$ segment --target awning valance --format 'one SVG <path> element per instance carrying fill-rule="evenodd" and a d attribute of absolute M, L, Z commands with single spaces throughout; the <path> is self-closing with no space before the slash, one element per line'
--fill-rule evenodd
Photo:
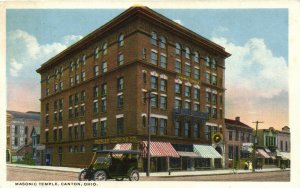
<path fill-rule="evenodd" d="M 198 154 L 201 158 L 222 158 L 222 157 L 212 146 L 206 145 L 193 145 L 194 149 L 194 152 Z"/>
<path fill-rule="evenodd" d="M 286 152 L 280 152 L 281 156 L 283 160 L 290 160 L 290 153 Z"/>
<path fill-rule="evenodd" d="M 174 148 L 171 144 L 172 143 L 166 142 L 157 142 L 154 141 L 150 142 L 150 153 L 151 157 L 173 157 L 178 158 L 180 157 Z M 142 154 L 145 158 L 147 155 L 147 141 L 143 141 L 143 147 Z"/>
<path fill-rule="evenodd" d="M 197 155 L 197 153 L 193 152 L 178 151 L 176 152 L 180 155 L 179 156 L 183 157 L 187 157 L 196 158 L 201 156 Z"/>
<path fill-rule="evenodd" d="M 114 148 L 112 149 L 115 150 L 131 150 L 132 146 L 132 143 L 124 143 L 120 144 L 116 144 Z"/>
<path fill-rule="evenodd" d="M 257 149 L 256 152 L 257 157 L 260 158 L 272 158 L 262 149 Z"/>

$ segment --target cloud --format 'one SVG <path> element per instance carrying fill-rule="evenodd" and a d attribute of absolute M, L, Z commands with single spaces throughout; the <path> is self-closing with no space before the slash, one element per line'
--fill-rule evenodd
<path fill-rule="evenodd" d="M 18 73 L 22 72 L 24 76 L 28 75 L 28 76 L 32 75 L 31 73 L 37 69 L 43 63 L 66 48 L 73 43 L 77 41 L 83 37 L 81 36 L 70 35 L 63 37 L 61 42 L 55 42 L 48 44 L 40 44 L 35 37 L 24 31 L 20 30 L 16 30 L 8 33 L 7 49 L 8 55 L 7 53 L 8 64 L 10 76 L 17 77 L 21 74 Z"/>

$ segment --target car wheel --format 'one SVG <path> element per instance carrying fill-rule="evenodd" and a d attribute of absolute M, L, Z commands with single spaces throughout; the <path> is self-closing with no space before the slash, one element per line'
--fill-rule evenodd
<path fill-rule="evenodd" d="M 94 181 L 106 181 L 107 177 L 106 172 L 101 170 L 97 171 L 94 173 Z"/>
<path fill-rule="evenodd" d="M 116 181 L 123 181 L 125 179 L 123 178 L 116 178 Z"/>
<path fill-rule="evenodd" d="M 130 174 L 129 179 L 131 181 L 139 181 L 139 172 L 137 170 L 133 170 Z"/>
<path fill-rule="evenodd" d="M 87 181 L 88 180 L 87 175 L 87 171 L 86 170 L 82 170 L 79 174 L 78 178 L 80 182 L 81 181 Z"/>

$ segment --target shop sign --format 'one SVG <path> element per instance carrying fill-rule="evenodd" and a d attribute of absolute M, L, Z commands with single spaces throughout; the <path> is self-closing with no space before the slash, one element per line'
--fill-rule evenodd
<path fill-rule="evenodd" d="M 119 137 L 111 138 L 101 139 L 95 140 L 95 144 L 109 144 L 124 143 L 137 143 L 138 141 L 136 136 L 130 136 L 128 137 Z"/>
<path fill-rule="evenodd" d="M 189 77 L 182 75 L 178 75 L 177 77 L 178 79 L 188 81 L 193 84 L 200 84 L 200 82 L 193 79 Z"/>

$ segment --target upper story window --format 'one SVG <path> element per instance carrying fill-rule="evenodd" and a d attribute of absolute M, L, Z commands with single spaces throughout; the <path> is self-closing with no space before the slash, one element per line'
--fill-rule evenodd
<path fill-rule="evenodd" d="M 199 63 L 199 53 L 198 52 L 194 52 L 194 61 L 198 63 Z"/>
<path fill-rule="evenodd" d="M 175 65 L 175 72 L 177 73 L 181 73 L 182 68 L 181 67 L 181 62 L 177 59 L 176 58 Z"/>
<path fill-rule="evenodd" d="M 124 88 L 124 78 L 122 77 L 118 79 L 117 82 L 117 87 L 118 91 L 122 91 Z"/>
<path fill-rule="evenodd" d="M 185 49 L 185 58 L 190 59 L 190 50 L 187 46 Z"/>
<path fill-rule="evenodd" d="M 105 60 L 102 64 L 102 71 L 103 73 L 107 72 L 107 62 Z"/>
<path fill-rule="evenodd" d="M 211 66 L 214 70 L 215 69 L 217 68 L 216 63 L 216 62 L 215 58 L 212 58 Z"/>
<path fill-rule="evenodd" d="M 176 43 L 175 46 L 175 53 L 178 55 L 182 54 L 181 53 L 181 45 L 178 43 Z"/>
<path fill-rule="evenodd" d="M 102 51 L 103 55 L 106 55 L 107 53 L 107 43 L 105 42 L 102 47 Z"/>
<path fill-rule="evenodd" d="M 157 45 L 157 33 L 155 32 L 151 32 L 151 44 L 156 45 Z"/>
<path fill-rule="evenodd" d="M 70 72 L 73 71 L 74 63 L 72 60 L 69 65 L 69 70 Z"/>
<path fill-rule="evenodd" d="M 185 67 L 185 75 L 189 77 L 191 76 L 191 69 L 190 64 L 187 64 L 186 62 Z"/>
<path fill-rule="evenodd" d="M 85 65 L 86 61 L 86 55 L 84 53 L 82 56 L 82 65 Z"/>
<path fill-rule="evenodd" d="M 101 95 L 102 97 L 107 95 L 107 84 L 105 83 L 103 83 L 101 87 Z"/>
<path fill-rule="evenodd" d="M 94 76 L 98 76 L 99 74 L 99 66 L 97 65 L 94 66 L 94 70 L 93 73 L 94 71 Z"/>
<path fill-rule="evenodd" d="M 97 59 L 99 58 L 99 47 L 96 47 L 94 51 L 94 58 Z"/>
<path fill-rule="evenodd" d="M 75 64 L 75 68 L 78 69 L 79 67 L 79 63 L 80 61 L 78 57 Z"/>
<path fill-rule="evenodd" d="M 158 86 L 158 78 L 154 76 L 151 76 L 151 89 L 157 90 Z"/>
<path fill-rule="evenodd" d="M 208 68 L 210 65 L 210 58 L 207 56 L 205 60 L 205 64 Z"/>
<path fill-rule="evenodd" d="M 160 90 L 164 92 L 168 91 L 167 90 L 167 80 L 163 79 L 161 79 L 160 82 Z"/>
<path fill-rule="evenodd" d="M 163 36 L 161 36 L 160 39 L 160 48 L 165 49 L 166 49 L 166 38 Z"/>
<path fill-rule="evenodd" d="M 175 83 L 175 94 L 181 94 L 182 86 L 181 84 L 177 83 Z"/>
<path fill-rule="evenodd" d="M 165 70 L 167 66 L 167 57 L 166 56 L 161 54 L 160 57 L 160 67 L 164 68 Z"/>
<path fill-rule="evenodd" d="M 153 51 L 151 51 L 151 57 L 150 55 L 151 59 L 151 62 L 150 60 L 151 64 L 156 65 L 157 65 L 158 57 L 158 56 L 157 52 Z"/>
<path fill-rule="evenodd" d="M 124 63 L 124 55 L 121 53 L 118 54 L 118 60 L 117 58 L 118 65 L 123 65 Z"/>
<path fill-rule="evenodd" d="M 121 33 L 118 38 L 118 46 L 120 47 L 124 45 L 124 34 Z"/>

